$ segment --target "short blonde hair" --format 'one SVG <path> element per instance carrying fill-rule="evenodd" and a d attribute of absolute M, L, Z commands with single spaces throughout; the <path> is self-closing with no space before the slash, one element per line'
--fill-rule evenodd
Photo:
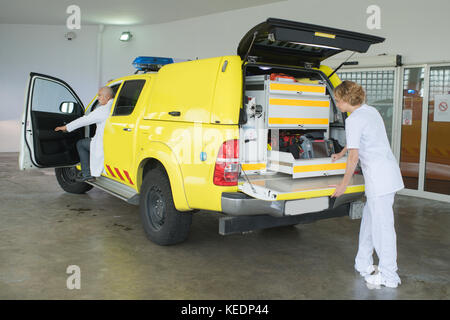
<path fill-rule="evenodd" d="M 333 90 L 336 97 L 343 101 L 348 103 L 353 106 L 362 105 L 365 101 L 366 96 L 364 89 L 360 85 L 356 83 L 351 81 L 345 80 Z"/>

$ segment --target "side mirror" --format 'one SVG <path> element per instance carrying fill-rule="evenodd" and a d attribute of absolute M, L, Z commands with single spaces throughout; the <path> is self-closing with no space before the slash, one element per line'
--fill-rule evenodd
<path fill-rule="evenodd" d="M 59 108 L 62 113 L 73 113 L 75 109 L 76 104 L 77 103 L 73 102 L 66 101 L 61 103 Z"/>

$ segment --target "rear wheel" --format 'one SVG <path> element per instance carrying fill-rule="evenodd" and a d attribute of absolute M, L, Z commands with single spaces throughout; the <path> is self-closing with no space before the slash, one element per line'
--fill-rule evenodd
<path fill-rule="evenodd" d="M 143 225 L 147 237 L 152 241 L 160 245 L 173 245 L 185 241 L 188 236 L 190 227 L 192 220 L 192 212 L 179 212 L 175 207 L 173 202 L 172 193 L 169 180 L 165 172 L 162 168 L 156 168 L 147 173 L 142 184 L 140 195 L 140 212 Z"/>
<path fill-rule="evenodd" d="M 79 171 L 74 167 L 66 167 L 62 168 L 55 168 L 55 173 L 57 180 L 59 184 L 63 190 L 70 193 L 81 194 L 90 190 L 94 187 L 87 183 L 81 182 L 77 182 L 75 179 Z"/>

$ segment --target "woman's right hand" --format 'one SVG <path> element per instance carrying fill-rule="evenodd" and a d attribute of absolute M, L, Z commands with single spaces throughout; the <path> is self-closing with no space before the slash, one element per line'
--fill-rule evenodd
<path fill-rule="evenodd" d="M 332 153 L 331 158 L 332 162 L 334 162 L 338 160 L 344 156 L 346 154 L 347 150 L 347 146 L 345 146 L 339 153 L 333 154 Z"/>
<path fill-rule="evenodd" d="M 343 154 L 339 153 L 335 154 L 332 154 L 331 157 L 331 161 L 334 162 L 338 160 L 343 157 Z"/>

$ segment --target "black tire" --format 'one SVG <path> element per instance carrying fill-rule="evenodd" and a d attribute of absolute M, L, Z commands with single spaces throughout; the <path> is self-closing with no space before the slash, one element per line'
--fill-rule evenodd
<path fill-rule="evenodd" d="M 63 168 L 55 168 L 55 173 L 57 180 L 59 184 L 63 190 L 69 193 L 82 194 L 92 189 L 93 186 L 87 183 L 74 181 L 76 176 L 79 171 L 74 167 L 65 167 Z"/>
<path fill-rule="evenodd" d="M 175 209 L 169 180 L 164 170 L 159 167 L 148 172 L 145 176 L 142 185 L 140 195 L 140 212 L 144 230 L 148 239 L 159 245 L 171 245 L 183 242 L 187 239 L 192 221 L 192 212 L 180 212 Z"/>

